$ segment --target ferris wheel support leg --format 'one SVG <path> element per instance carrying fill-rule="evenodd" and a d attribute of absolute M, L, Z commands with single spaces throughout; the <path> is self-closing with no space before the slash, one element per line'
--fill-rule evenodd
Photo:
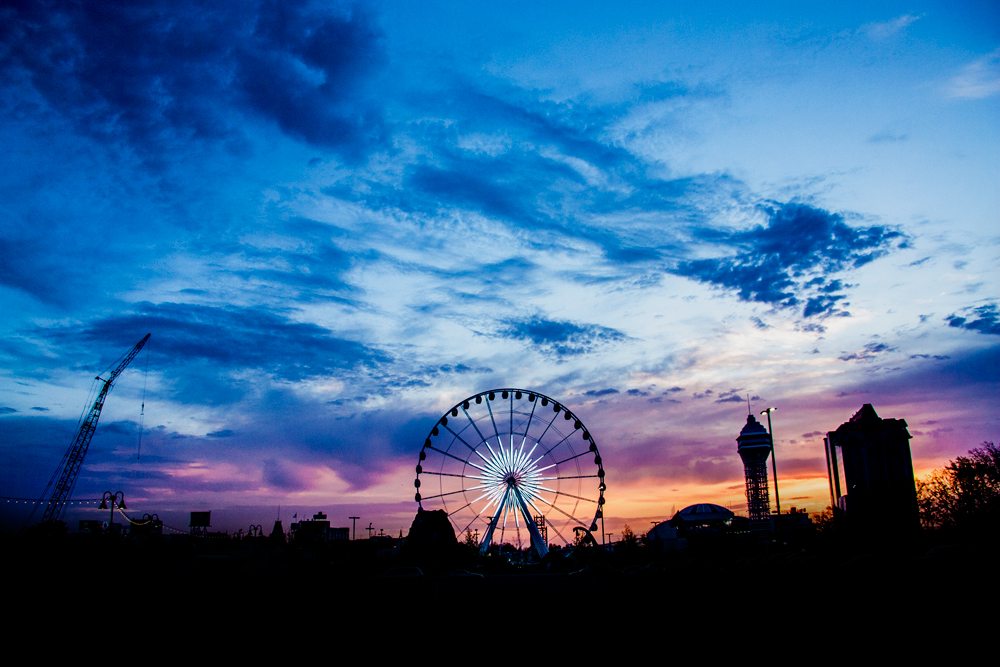
<path fill-rule="evenodd" d="M 496 511 L 491 519 L 489 526 L 480 544 L 479 553 L 484 556 L 488 551 L 491 544 L 493 535 L 501 515 L 508 501 L 508 496 L 510 491 L 509 486 L 497 506 Z"/>
<path fill-rule="evenodd" d="M 547 555 L 548 551 L 547 545 L 541 535 L 529 509 L 522 495 L 518 489 L 514 487 L 513 491 L 516 496 L 523 516 L 531 538 L 531 542 L 539 558 L 543 558 Z"/>

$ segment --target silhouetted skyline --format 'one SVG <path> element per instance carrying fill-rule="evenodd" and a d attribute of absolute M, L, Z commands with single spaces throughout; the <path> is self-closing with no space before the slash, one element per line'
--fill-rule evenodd
<path fill-rule="evenodd" d="M 608 463 L 608 531 L 697 502 L 744 504 L 743 468 L 731 442 L 744 420 L 747 393 L 755 410 L 778 405 L 774 418 L 782 506 L 826 507 L 829 497 L 822 437 L 868 401 L 909 423 L 914 470 L 920 476 L 996 434 L 1000 321 L 998 279 L 1000 40 L 996 7 L 927 2 L 857 7 L 791 7 L 786 3 L 580 8 L 571 2 L 482 7 L 452 3 L 303 4 L 155 2 L 123 7 L 38 2 L 7 11 L 0 31 L 4 212 L 0 224 L 0 492 L 10 496 L 38 496 L 71 438 L 92 377 L 148 331 L 152 342 L 115 385 L 76 489 L 78 498 L 124 489 L 138 511 L 212 510 L 238 527 L 322 508 L 341 527 L 352 514 L 394 533 L 413 519 L 413 463 L 430 425 L 456 401 L 490 387 L 526 387 L 563 400 L 584 419 Z M 146 396 L 141 457 L 137 460 L 140 406 Z"/>

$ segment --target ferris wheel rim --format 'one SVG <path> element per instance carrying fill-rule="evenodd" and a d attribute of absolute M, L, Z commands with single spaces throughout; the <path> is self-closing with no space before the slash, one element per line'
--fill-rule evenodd
<path fill-rule="evenodd" d="M 503 519 L 502 539 L 511 516 L 521 540 L 519 521 L 523 523 L 534 548 L 542 557 L 547 550 L 547 526 L 551 526 L 562 541 L 569 544 L 577 529 L 596 531 L 598 519 L 602 519 L 605 504 L 606 476 L 600 451 L 592 434 L 574 412 L 562 402 L 538 391 L 514 387 L 498 387 L 478 392 L 454 404 L 433 424 L 424 441 L 416 468 L 415 500 L 422 511 L 429 500 L 442 507 L 456 530 L 469 531 L 474 524 L 482 525 L 484 510 L 492 513 L 481 546 L 482 553 L 490 546 L 501 515 Z M 579 431 L 587 447 L 578 453 L 571 443 L 566 445 L 573 454 L 561 459 L 552 458 L 552 453 Z M 541 434 L 529 434 L 537 407 L 549 407 L 554 413 Z M 477 418 L 490 426 L 491 435 L 484 435 L 469 410 L 484 403 L 488 416 L 481 414 Z M 421 487 L 421 476 L 437 475 L 439 493 L 427 495 Z M 499 399 L 507 402 L 506 411 L 497 411 L 509 421 L 501 427 L 497 423 L 492 404 Z M 438 471 L 424 469 L 429 450 L 440 455 Z M 578 517 L 581 504 L 594 503 L 593 518 L 586 521 Z M 463 527 L 453 516 L 471 507 L 467 514 L 475 514 Z M 435 440 L 447 432 L 453 437 L 444 448 L 435 446 Z M 448 497 L 460 495 L 465 502 L 454 510 L 450 509 Z M 581 465 L 581 458 L 588 454 L 593 455 L 593 467 L 586 471 Z M 553 427 L 561 413 L 564 422 L 572 422 L 565 435 L 559 426 Z M 562 438 L 549 446 L 544 439 L 551 429 Z M 456 431 L 448 422 L 462 416 L 468 420 Z M 475 432 L 473 445 L 460 435 L 471 427 Z M 456 488 L 446 491 L 445 477 L 458 479 Z M 597 485 L 595 489 L 583 490 L 584 479 L 593 479 Z M 575 493 L 561 489 L 571 479 L 579 490 Z M 459 442 L 467 448 L 458 455 L 451 451 Z M 539 444 L 548 449 L 532 460 Z M 530 402 L 531 409 L 515 409 L 515 399 L 519 408 Z M 552 461 L 543 467 L 539 465 L 546 456 Z M 564 464 L 573 474 L 561 475 Z M 535 523 L 539 518 L 544 523 L 541 531 Z M 515 426 L 515 418 L 527 420 Z M 515 435 L 521 440 L 519 448 L 515 442 Z M 555 489 L 545 485 L 554 480 Z M 470 499 L 470 491 L 479 495 Z M 501 433 L 508 438 L 504 444 Z M 481 504 L 477 513 L 475 503 Z M 550 469 L 554 474 L 544 475 Z"/>

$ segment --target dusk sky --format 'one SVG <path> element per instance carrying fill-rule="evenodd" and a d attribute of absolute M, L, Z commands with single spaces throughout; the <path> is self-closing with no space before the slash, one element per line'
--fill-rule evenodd
<path fill-rule="evenodd" d="M 136 512 L 156 512 L 183 528 L 188 510 L 210 509 L 223 529 L 324 509 L 339 526 L 353 513 L 394 534 L 412 521 L 414 464 L 428 430 L 456 401 L 492 387 L 524 387 L 557 398 L 583 420 L 600 447 L 607 473 L 608 531 L 628 521 L 638 533 L 691 502 L 708 501 L 746 509 L 736 439 L 748 412 L 772 406 L 782 504 L 820 512 L 829 503 L 822 438 L 869 401 L 882 417 L 906 419 L 918 477 L 1000 433 L 1000 9 L 995 2 L 737 3 L 183 2 L 159 2 L 5 2 L 0 10 L 0 189 L 0 496 L 37 498 L 73 436 L 93 378 L 149 331 L 153 338 L 112 391 L 75 491 L 79 499 L 121 489 Z M 139 415 L 146 392 L 139 461 Z"/>

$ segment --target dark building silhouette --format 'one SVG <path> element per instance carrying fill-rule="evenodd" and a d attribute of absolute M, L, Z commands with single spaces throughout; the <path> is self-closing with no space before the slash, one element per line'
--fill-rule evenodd
<path fill-rule="evenodd" d="M 850 524 L 860 528 L 883 531 L 917 529 L 918 521 L 915 485 L 907 425 L 904 419 L 884 419 L 879 417 L 871 404 L 866 403 L 850 420 L 827 434 L 828 460 L 830 464 L 830 482 L 840 510 L 844 511 Z M 841 494 L 840 466 L 843 470 L 845 493 Z"/>
<path fill-rule="evenodd" d="M 281 543 L 285 543 L 286 539 L 281 519 L 276 519 L 269 537 L 272 542 Z"/>
<path fill-rule="evenodd" d="M 339 541 L 349 541 L 350 529 L 346 527 L 332 527 L 325 513 L 317 512 L 312 518 L 294 522 L 290 526 L 290 540 L 300 543 L 325 543 Z"/>
<path fill-rule="evenodd" d="M 745 469 L 747 505 L 749 518 L 755 522 L 764 522 L 770 520 L 769 490 L 767 468 L 767 460 L 772 448 L 771 437 L 763 425 L 758 422 L 752 414 L 748 414 L 747 421 L 737 438 L 738 452 L 744 464 Z"/>
<path fill-rule="evenodd" d="M 725 532 L 733 522 L 734 514 L 731 510 L 715 504 L 707 503 L 698 503 L 684 508 L 674 514 L 668 523 L 678 529 L 682 535 L 687 535 L 693 532 Z"/>
<path fill-rule="evenodd" d="M 204 536 L 208 534 L 208 530 L 211 526 L 211 511 L 192 511 L 190 514 L 189 528 L 192 535 L 199 535 Z"/>

